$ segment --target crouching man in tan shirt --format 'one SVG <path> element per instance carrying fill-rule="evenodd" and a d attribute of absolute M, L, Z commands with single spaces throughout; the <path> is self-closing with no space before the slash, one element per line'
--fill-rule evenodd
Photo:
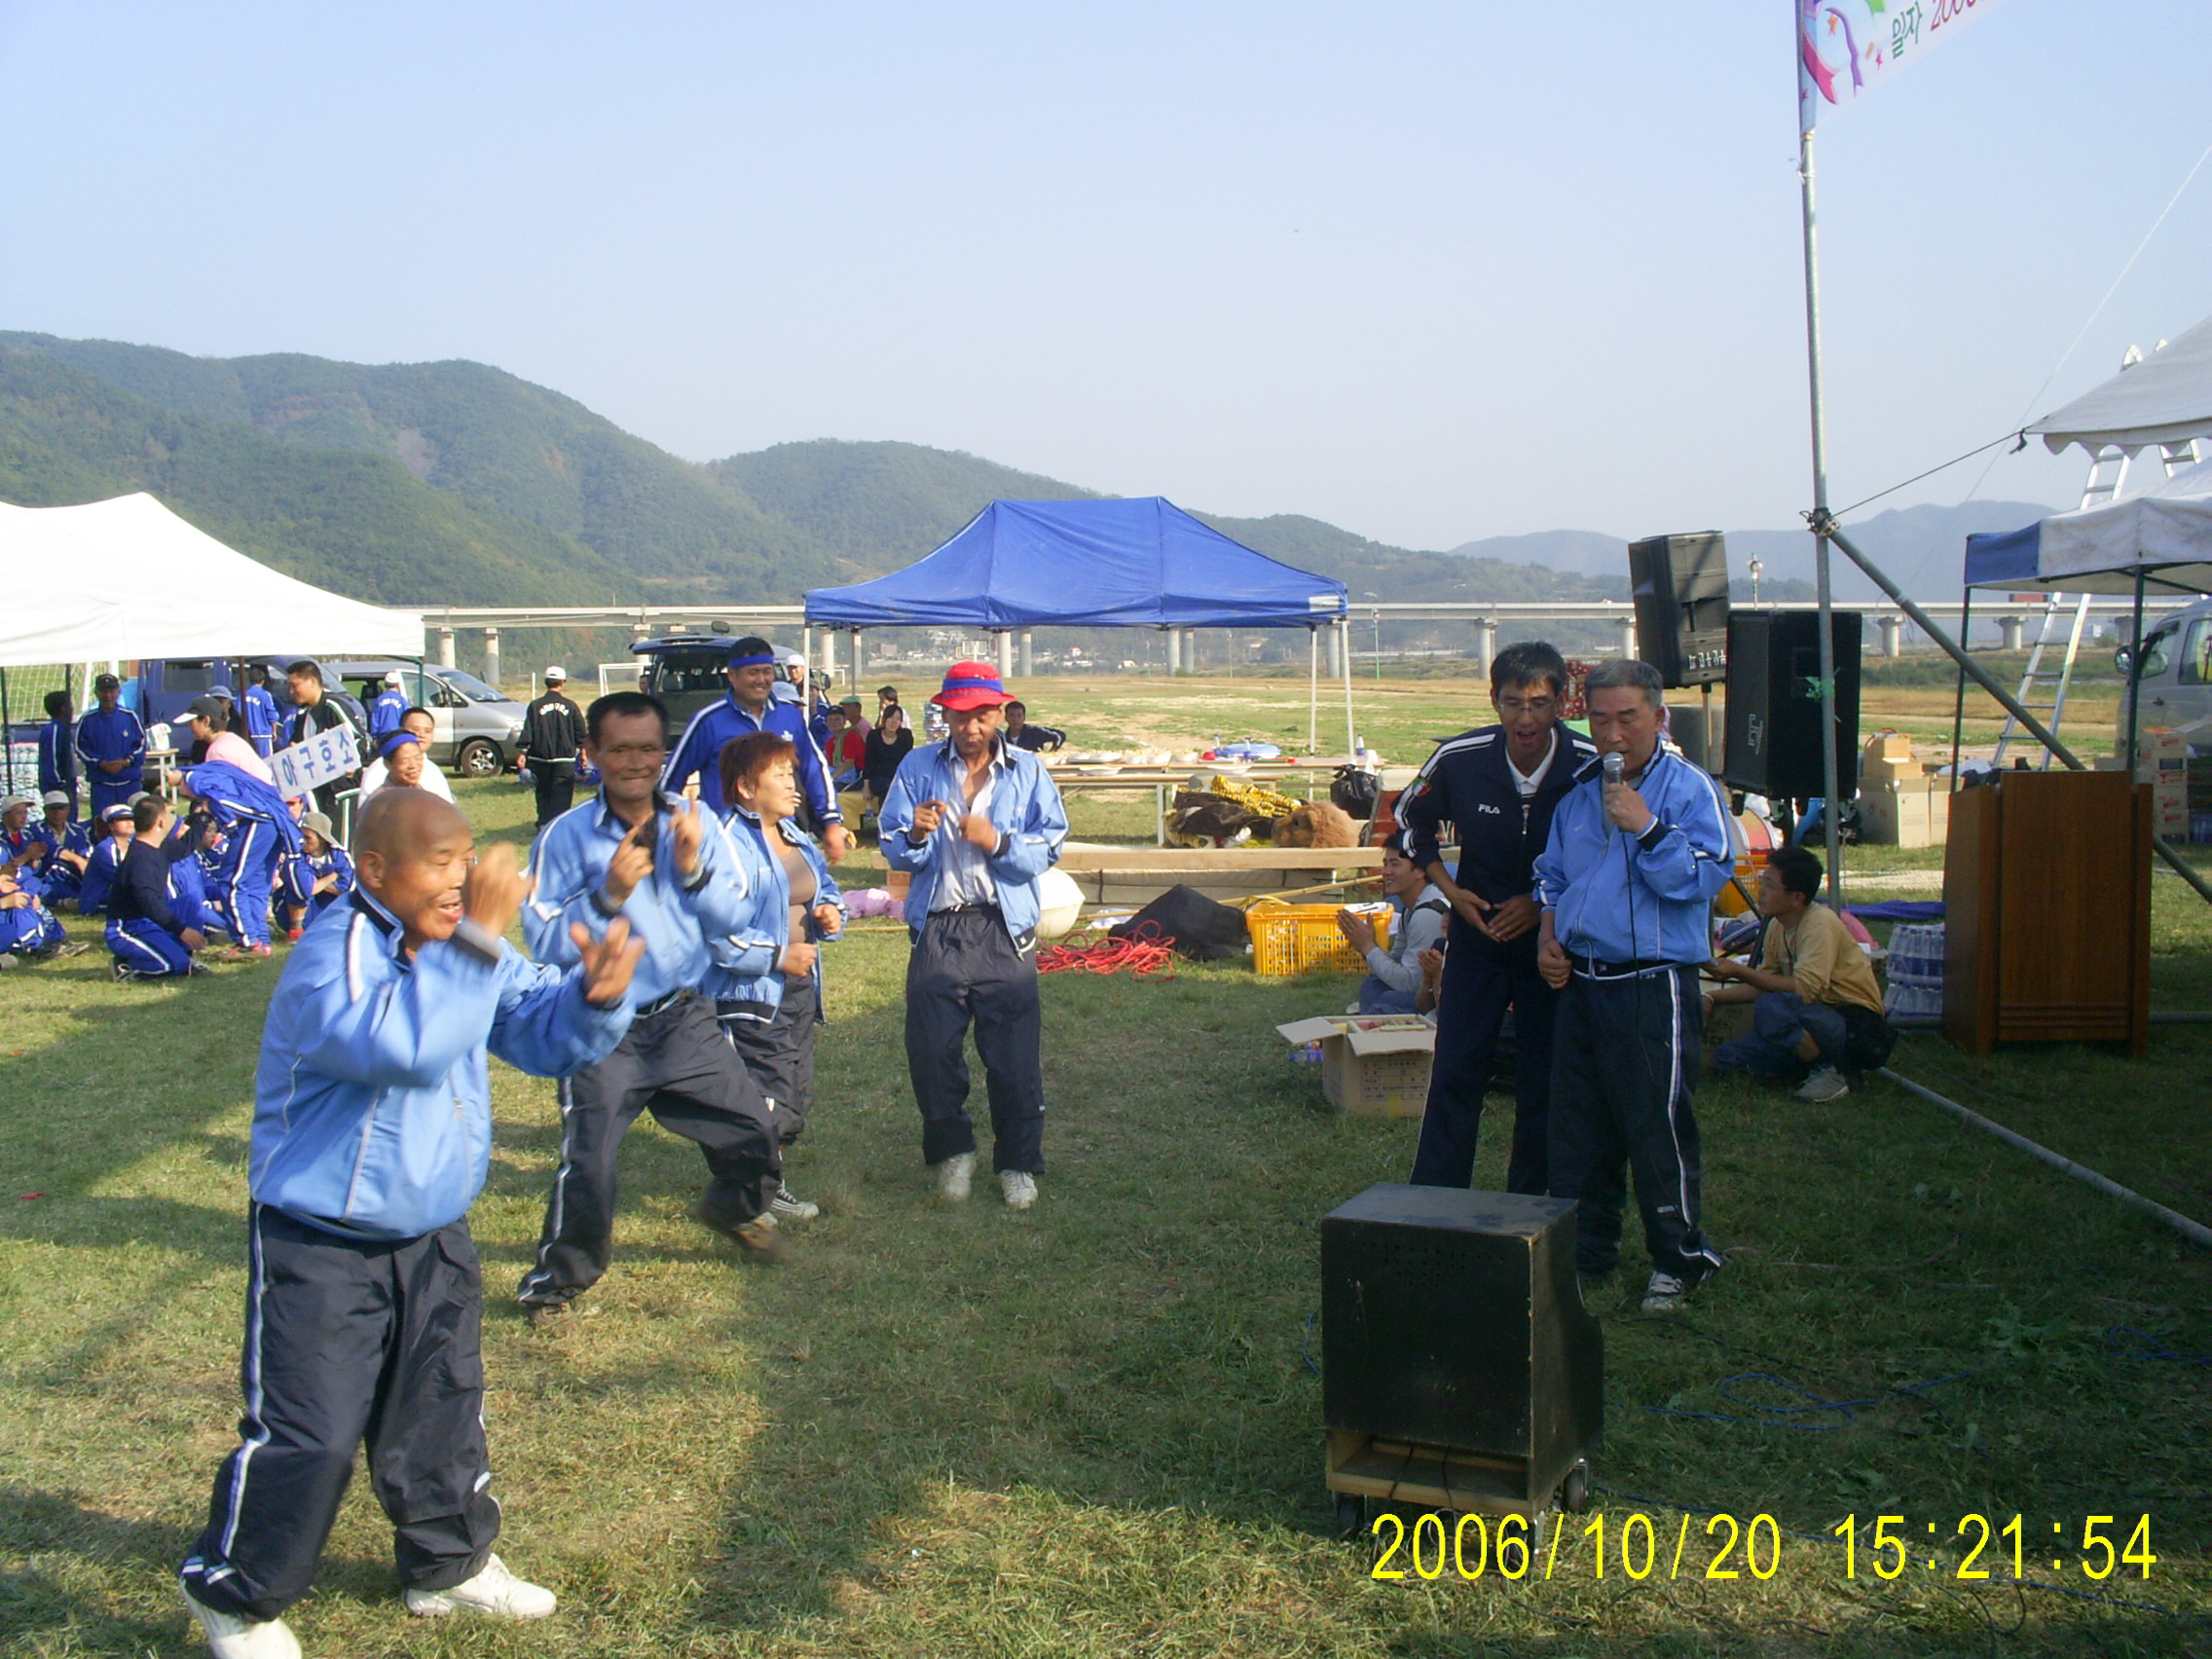
<path fill-rule="evenodd" d="M 1841 919 L 1817 900 L 1825 873 L 1820 860 L 1804 848 L 1788 848 L 1775 854 L 1759 877 L 1756 899 L 1767 923 L 1758 969 L 1717 958 L 1705 971 L 1729 982 L 1708 995 L 1708 1003 L 1751 1002 L 1753 1032 L 1720 1047 L 1714 1057 L 1717 1068 L 1802 1081 L 1794 1098 L 1809 1104 L 1829 1102 L 1849 1092 L 1843 1074 L 1846 1051 L 1886 1053 L 1889 1040 L 1882 994 L 1871 964 Z"/>

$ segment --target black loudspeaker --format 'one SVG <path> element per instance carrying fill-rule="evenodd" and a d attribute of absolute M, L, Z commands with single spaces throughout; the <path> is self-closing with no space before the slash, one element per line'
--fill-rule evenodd
<path fill-rule="evenodd" d="M 1729 586 L 1723 535 L 1714 532 L 1656 536 L 1629 544 L 1628 553 L 1640 654 L 1660 672 L 1663 685 L 1669 688 L 1722 682 L 1726 677 Z"/>
<path fill-rule="evenodd" d="M 1816 610 L 1738 611 L 1729 618 L 1724 763 L 1720 776 L 1732 787 L 1773 798 L 1799 798 L 1824 795 L 1819 672 L 1819 618 Z M 1856 794 L 1862 615 L 1854 611 L 1832 612 L 1836 725 L 1833 733 L 1839 796 L 1848 803 Z"/>
<path fill-rule="evenodd" d="M 1328 1486 L 1343 1498 L 1532 1515 L 1562 1495 L 1573 1509 L 1588 1481 L 1580 1465 L 1601 1441 L 1603 1421 L 1603 1336 L 1597 1320 L 1582 1306 L 1574 1270 L 1575 1205 L 1569 1200 L 1385 1183 L 1372 1187 L 1322 1219 L 1324 1419 L 1329 1440 Z"/>
<path fill-rule="evenodd" d="M 1670 703 L 1667 707 L 1668 735 L 1689 761 L 1717 775 L 1721 755 L 1721 721 L 1717 717 L 1709 721 L 1707 708 L 1701 700 Z"/>

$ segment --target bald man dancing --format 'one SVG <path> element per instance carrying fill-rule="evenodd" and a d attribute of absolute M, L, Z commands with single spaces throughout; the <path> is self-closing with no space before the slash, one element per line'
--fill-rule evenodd
<path fill-rule="evenodd" d="M 630 1027 L 630 977 L 644 950 L 618 917 L 599 941 L 577 927 L 578 965 L 566 973 L 530 963 L 502 940 L 529 891 L 509 844 L 493 844 L 471 869 L 472 832 L 459 810 L 420 790 L 380 793 L 359 820 L 356 891 L 320 916 L 290 954 L 270 1006 L 259 1067 L 249 1166 L 248 1282 L 240 1443 L 216 1477 L 207 1526 L 180 1572 L 185 1599 L 218 1659 L 297 1659 L 301 1648 L 279 1615 L 306 1592 L 362 1443 L 376 1493 L 394 1527 L 394 1555 L 410 1613 L 538 1618 L 555 1610 L 553 1594 L 516 1578 L 492 1551 L 499 1528 L 481 1416 L 480 1272 L 464 1216 L 488 1174 L 491 1128 L 487 1051 L 535 1075 L 566 1076 L 604 1057 Z"/>

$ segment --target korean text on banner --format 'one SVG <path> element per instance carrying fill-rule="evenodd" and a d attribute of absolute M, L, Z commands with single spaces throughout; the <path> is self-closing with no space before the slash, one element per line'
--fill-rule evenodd
<path fill-rule="evenodd" d="M 1793 0 L 1797 25 L 1801 129 L 1809 131 L 1824 117 L 1855 103 L 1881 82 L 1959 32 L 1966 24 L 1995 9 L 1999 0 Z"/>
<path fill-rule="evenodd" d="M 342 724 L 323 730 L 308 740 L 276 751 L 269 759 L 279 793 L 288 798 L 306 796 L 315 788 L 337 781 L 360 769 L 362 764 L 351 727 Z"/>

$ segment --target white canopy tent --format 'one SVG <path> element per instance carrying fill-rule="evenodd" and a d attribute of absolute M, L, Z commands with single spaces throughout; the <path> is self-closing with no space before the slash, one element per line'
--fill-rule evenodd
<path fill-rule="evenodd" d="M 2077 442 L 2095 452 L 2109 445 L 2131 455 L 2147 447 L 2212 436 L 2212 318 L 2208 318 L 2122 370 L 2110 380 L 2025 428 L 2043 439 L 2054 455 Z"/>
<path fill-rule="evenodd" d="M 228 657 L 289 649 L 370 656 L 421 655 L 424 637 L 421 613 L 355 602 L 273 571 L 185 522 L 148 495 L 139 493 L 75 507 L 27 508 L 0 503 L 0 566 L 11 577 L 11 599 L 0 614 L 0 667 L 151 659 Z"/>

